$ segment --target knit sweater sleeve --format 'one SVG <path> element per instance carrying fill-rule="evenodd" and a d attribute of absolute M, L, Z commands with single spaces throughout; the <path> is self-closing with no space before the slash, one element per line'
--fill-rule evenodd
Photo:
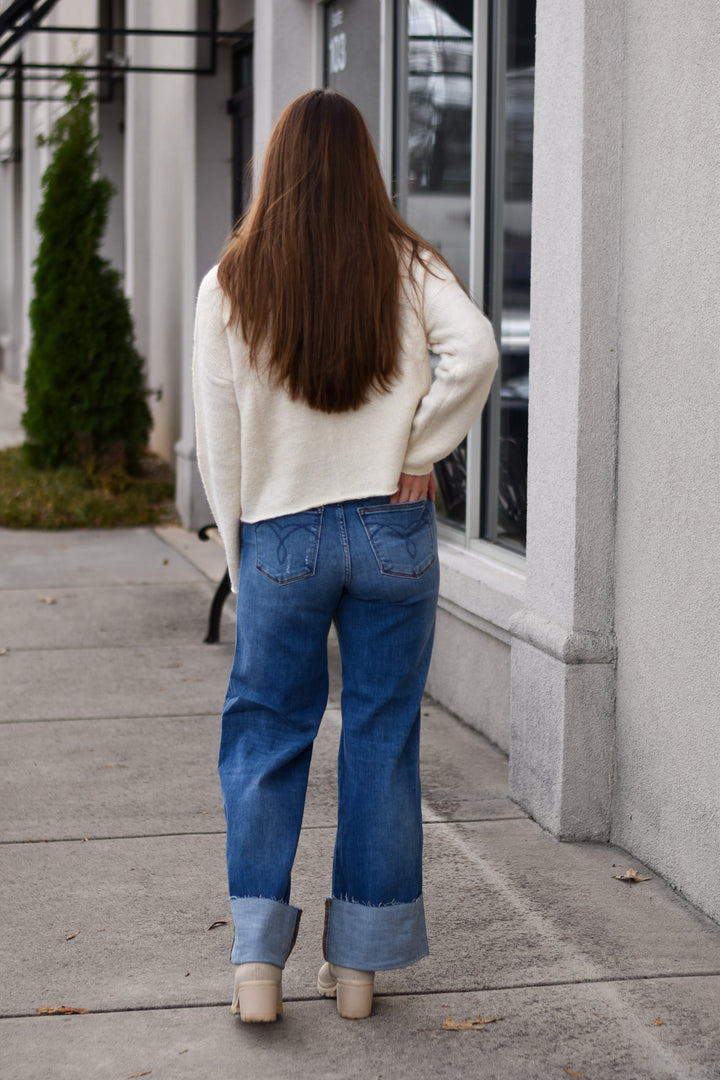
<path fill-rule="evenodd" d="M 240 415 L 237 402 L 223 309 L 223 294 L 214 268 L 204 278 L 199 291 L 196 313 L 193 358 L 193 386 L 195 409 L 197 460 L 208 501 L 225 548 L 233 593 L 237 592 L 239 563 L 240 481 L 241 477 L 240 440 Z"/>
<path fill-rule="evenodd" d="M 424 475 L 430 471 L 434 463 L 444 458 L 462 441 L 486 402 L 498 363 L 498 352 L 492 326 L 443 265 L 435 263 L 425 275 L 423 287 L 423 316 L 428 346 L 439 357 L 430 391 L 421 399 L 414 417 L 402 472 L 414 475 Z"/>

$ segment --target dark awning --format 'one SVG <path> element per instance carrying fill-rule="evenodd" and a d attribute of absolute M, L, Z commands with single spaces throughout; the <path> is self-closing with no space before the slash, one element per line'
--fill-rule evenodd
<path fill-rule="evenodd" d="M 113 81 L 121 78 L 128 72 L 203 75 L 215 75 L 218 40 L 225 39 L 240 42 L 253 39 L 251 34 L 219 31 L 219 0 L 210 0 L 208 25 L 188 29 L 161 29 L 113 24 L 111 3 L 101 3 L 98 26 L 47 26 L 43 21 L 59 0 L 14 0 L 0 15 L 0 59 L 14 48 L 21 48 L 23 40 L 35 33 L 55 34 L 60 33 L 78 36 L 97 36 L 101 38 L 100 62 L 27 63 L 17 56 L 10 60 L 0 60 L 0 81 L 22 69 L 22 97 L 26 100 L 32 96 L 26 90 L 26 83 L 58 79 L 68 70 L 81 70 L 94 80 L 103 82 L 111 95 Z M 135 65 L 128 59 L 125 44 L 127 37 L 147 37 L 184 38 L 208 42 L 206 63 L 191 67 L 148 65 Z"/>
<path fill-rule="evenodd" d="M 36 28 L 56 4 L 59 0 L 15 0 L 0 15 L 0 57 Z"/>

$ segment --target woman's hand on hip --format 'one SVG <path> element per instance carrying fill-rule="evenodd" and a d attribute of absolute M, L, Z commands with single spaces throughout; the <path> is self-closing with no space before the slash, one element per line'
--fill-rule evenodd
<path fill-rule="evenodd" d="M 390 498 L 390 503 L 399 503 L 415 501 L 427 498 L 434 503 L 436 488 L 436 483 L 433 470 L 427 474 L 419 476 L 401 473 L 398 484 L 398 489 Z"/>

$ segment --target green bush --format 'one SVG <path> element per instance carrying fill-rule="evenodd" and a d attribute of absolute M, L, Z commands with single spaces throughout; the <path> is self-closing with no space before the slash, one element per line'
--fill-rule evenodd
<path fill-rule="evenodd" d="M 81 465 L 89 476 L 115 467 L 136 471 L 140 455 L 147 442 L 152 423 L 144 386 L 143 361 L 135 347 L 133 322 L 119 275 L 99 253 L 113 191 L 110 181 L 97 176 L 99 162 L 98 141 L 92 122 L 93 102 L 84 77 L 77 71 L 68 73 L 67 111 L 58 119 L 47 141 L 55 150 L 43 178 L 43 199 L 37 218 L 40 241 L 34 278 L 34 296 L 30 308 L 32 339 L 26 376 L 25 451 L 34 466 L 56 468 L 63 464 Z"/>

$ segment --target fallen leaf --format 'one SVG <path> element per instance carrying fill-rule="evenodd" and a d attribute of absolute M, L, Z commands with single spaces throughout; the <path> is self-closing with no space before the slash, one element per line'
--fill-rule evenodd
<path fill-rule="evenodd" d="M 469 1020 L 458 1023 L 452 1016 L 447 1015 L 444 1022 L 441 1026 L 441 1030 L 450 1030 L 454 1031 L 478 1029 L 487 1024 L 494 1023 L 504 1018 L 498 1017 L 483 1019 L 480 1015 L 474 1020 Z"/>
<path fill-rule="evenodd" d="M 612 875 L 615 879 L 628 882 L 628 883 L 637 882 L 641 882 L 651 880 L 651 877 L 640 877 L 631 865 L 628 870 L 623 874 L 619 875 Z"/>
<path fill-rule="evenodd" d="M 223 926 L 227 925 L 227 920 L 217 920 L 208 927 L 208 931 L 212 930 L 219 926 Z"/>
<path fill-rule="evenodd" d="M 189 1052 L 189 1048 L 187 1048 L 182 1051 L 178 1052 L 180 1056 Z"/>
<path fill-rule="evenodd" d="M 55 597 L 47 596 L 39 596 L 36 602 L 41 602 L 49 605 L 53 605 L 57 603 L 57 599 Z"/>
<path fill-rule="evenodd" d="M 664 1024 L 663 1023 L 662 1019 L 658 1017 L 654 1022 L 655 1027 L 656 1026 L 661 1026 Z"/>
<path fill-rule="evenodd" d="M 79 935 L 80 931 L 78 931 L 66 936 L 65 941 L 69 941 L 73 939 Z"/>
<path fill-rule="evenodd" d="M 583 1074 L 578 1073 L 571 1070 L 567 1068 L 564 1068 L 564 1071 L 570 1076 L 577 1078 L 580 1080 L 586 1080 Z"/>
<path fill-rule="evenodd" d="M 62 1006 L 48 1007 L 36 1008 L 36 1012 L 43 1015 L 58 1015 L 81 1014 L 89 1014 L 89 1010 L 81 1008 Z"/>
<path fill-rule="evenodd" d="M 128 1078 L 128 1080 L 137 1080 L 137 1078 L 146 1076 L 151 1074 L 152 1070 L 149 1070 L 141 1072 L 135 1074 L 131 1074 Z"/>

